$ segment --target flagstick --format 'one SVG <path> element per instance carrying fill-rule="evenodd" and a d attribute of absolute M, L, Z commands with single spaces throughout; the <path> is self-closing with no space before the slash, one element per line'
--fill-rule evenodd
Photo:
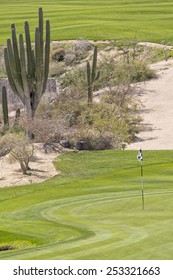
<path fill-rule="evenodd" d="M 140 162 L 141 179 L 141 188 L 142 202 L 142 208 L 144 211 L 144 191 L 143 176 L 143 172 L 142 159 Z"/>

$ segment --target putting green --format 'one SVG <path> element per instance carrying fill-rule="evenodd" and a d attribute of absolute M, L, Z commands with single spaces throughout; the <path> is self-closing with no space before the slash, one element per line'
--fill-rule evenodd
<path fill-rule="evenodd" d="M 0 205 L 1 212 L 0 219 L 0 246 L 10 244 L 17 248 L 13 250 L 0 252 L 0 259 L 172 259 L 173 249 L 172 233 L 173 229 L 172 215 L 173 209 L 173 191 L 172 187 L 173 177 L 173 164 L 172 160 L 173 152 L 165 151 L 145 151 L 144 166 L 145 209 L 142 211 L 140 172 L 139 164 L 136 159 L 136 151 L 105 151 L 103 152 L 92 152 L 70 153 L 62 155 L 56 164 L 62 173 L 51 180 L 37 185 L 0 189 L 1 200 Z"/>

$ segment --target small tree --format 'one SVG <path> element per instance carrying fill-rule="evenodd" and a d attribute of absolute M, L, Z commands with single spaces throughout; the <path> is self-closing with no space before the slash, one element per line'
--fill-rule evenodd
<path fill-rule="evenodd" d="M 29 164 L 30 160 L 34 153 L 34 146 L 26 141 L 24 141 L 17 144 L 17 142 L 14 147 L 10 152 L 10 154 L 13 158 L 19 162 L 21 169 L 24 175 L 28 175 L 28 171 L 31 170 L 29 166 Z"/>

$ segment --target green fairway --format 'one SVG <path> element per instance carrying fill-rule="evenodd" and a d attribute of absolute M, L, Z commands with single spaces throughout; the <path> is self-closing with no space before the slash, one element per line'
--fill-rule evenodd
<path fill-rule="evenodd" d="M 10 245 L 17 249 L 0 252 L 0 259 L 122 259 L 172 259 L 173 251 L 173 242 L 172 238 L 173 226 L 172 214 L 173 210 L 173 151 L 144 151 L 144 160 L 143 164 L 145 197 L 145 210 L 142 210 L 141 197 L 140 166 L 136 158 L 136 151 L 101 151 L 99 152 L 73 152 L 62 155 L 55 163 L 61 174 L 46 182 L 32 185 L 0 189 L 0 247 Z"/>
<path fill-rule="evenodd" d="M 31 31 L 34 32 L 34 29 L 37 24 L 37 10 L 39 6 L 43 7 L 45 18 L 49 18 L 51 23 L 51 40 L 73 39 L 77 39 L 81 38 L 97 40 L 108 39 L 132 39 L 135 35 L 138 40 L 156 42 L 161 42 L 165 40 L 170 43 L 172 42 L 173 10 L 173 0 L 160 0 L 156 1 L 148 0 L 110 0 L 104 1 L 100 0 L 87 0 L 89 1 L 79 0 L 73 1 L 67 0 L 59 1 L 55 0 L 47 1 L 49 0 L 38 1 L 28 0 L 27 2 L 21 0 L 17 1 L 13 0 L 6 1 L 4 0 L 0 0 L 0 42 L 3 46 L 6 42 L 6 40 L 10 35 L 10 23 L 16 23 L 17 31 L 23 33 L 23 25 L 25 20 L 28 20 L 31 24 Z"/>

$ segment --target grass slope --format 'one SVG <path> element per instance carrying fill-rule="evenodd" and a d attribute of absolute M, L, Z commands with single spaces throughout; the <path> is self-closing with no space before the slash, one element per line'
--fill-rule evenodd
<path fill-rule="evenodd" d="M 0 189 L 0 246 L 11 245 L 18 249 L 0 252 L 0 259 L 172 259 L 173 249 L 172 233 L 173 229 L 172 215 L 173 209 L 173 151 L 145 151 L 144 158 L 145 211 L 143 211 L 141 205 L 140 178 L 140 170 L 135 151 L 103 151 L 93 152 L 67 153 L 58 158 L 56 164 L 57 168 L 61 170 L 61 174 L 48 181 L 41 184 Z"/>
<path fill-rule="evenodd" d="M 86 1 L 82 0 L 71 1 L 65 0 L 61 1 L 53 0 L 50 1 L 46 0 L 41 1 L 37 0 L 20 1 L 12 0 L 7 1 L 3 0 L 0 0 L 0 43 L 4 45 L 7 39 L 10 35 L 10 24 L 14 22 L 16 24 L 18 32 L 23 32 L 24 21 L 27 20 L 32 24 L 30 29 L 33 33 L 35 27 L 37 24 L 37 10 L 39 6 L 43 6 L 45 18 L 49 18 L 51 22 L 51 40 L 74 39 L 78 39 L 82 37 L 86 39 L 100 40 L 101 39 L 119 39 L 132 38 L 136 36 L 138 40 L 157 42 L 162 42 L 163 40 L 172 41 L 173 11 L 173 4 L 172 0 L 160 0 L 156 1 L 148 0 L 110 0 L 104 1 L 100 0 L 90 0 Z"/>

